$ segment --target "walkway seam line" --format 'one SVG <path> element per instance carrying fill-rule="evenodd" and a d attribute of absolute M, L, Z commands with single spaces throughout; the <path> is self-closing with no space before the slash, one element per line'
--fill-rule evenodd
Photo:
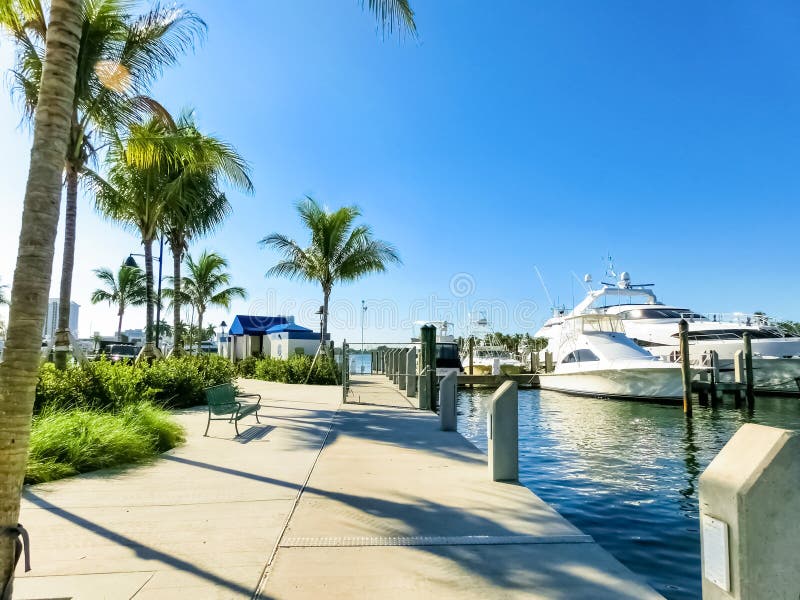
<path fill-rule="evenodd" d="M 583 534 L 566 534 L 562 535 L 508 535 L 420 536 L 347 537 L 287 538 L 280 544 L 282 548 L 344 547 L 379 547 L 401 546 L 405 547 L 422 546 L 492 545 L 520 545 L 555 544 L 595 543 L 592 536 Z"/>
<path fill-rule="evenodd" d="M 296 496 L 267 562 L 264 567 L 261 574 L 256 588 L 251 600 L 259 600 L 261 596 L 270 572 L 270 568 L 273 563 L 289 524 L 311 477 L 314 469 L 324 449 L 337 417 L 344 403 L 340 402 L 337 406 L 331 418 L 328 429 L 317 452 L 306 476 Z"/>

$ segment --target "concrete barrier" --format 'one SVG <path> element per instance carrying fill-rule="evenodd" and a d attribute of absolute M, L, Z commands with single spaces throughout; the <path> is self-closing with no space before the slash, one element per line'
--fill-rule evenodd
<path fill-rule="evenodd" d="M 456 408 L 457 390 L 457 382 L 458 376 L 456 371 L 451 371 L 439 382 L 439 412 L 441 429 L 444 431 L 457 431 L 457 412 Z"/>
<path fill-rule="evenodd" d="M 412 398 L 417 396 L 417 351 L 415 347 L 411 347 L 406 356 L 406 396 Z"/>
<path fill-rule="evenodd" d="M 797 600 L 800 594 L 800 435 L 787 430 L 745 423 L 724 447 L 701 476 L 699 493 L 702 560 L 702 587 L 704 600 L 761 600 Z"/>
<path fill-rule="evenodd" d="M 399 390 L 405 390 L 407 386 L 406 370 L 408 350 L 409 349 L 405 348 L 399 351 L 399 358 L 398 381 L 398 386 Z"/>
<path fill-rule="evenodd" d="M 487 414 L 488 462 L 490 478 L 494 481 L 518 481 L 518 390 L 517 383 L 512 381 L 506 381 L 499 387 L 490 400 Z"/>

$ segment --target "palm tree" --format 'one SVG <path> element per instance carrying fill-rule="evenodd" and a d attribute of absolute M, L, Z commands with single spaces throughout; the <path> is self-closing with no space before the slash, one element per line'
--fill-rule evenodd
<path fill-rule="evenodd" d="M 67 151 L 81 31 L 80 0 L 51 0 L 48 34 L 33 128 L 33 139 L 10 306 L 4 360 L 0 365 L 0 444 L 3 453 L 0 462 L 0 531 L 13 532 L 19 521 L 19 502 L 27 461 L 33 408 L 40 356 L 41 334 L 46 316 L 59 211 L 64 161 Z M 0 535 L 0 588 L 10 594 L 15 560 L 15 535 Z M 0 3 L 0 14 L 8 9 L 8 2 Z"/>
<path fill-rule="evenodd" d="M 143 355 L 148 358 L 156 356 L 152 341 L 154 303 L 152 257 L 152 245 L 157 236 L 165 231 L 173 236 L 174 248 L 180 255 L 185 248 L 187 235 L 208 231 L 227 214 L 228 204 L 217 187 L 224 181 L 248 191 L 252 189 L 248 166 L 231 146 L 213 137 L 200 134 L 189 116 L 183 116 L 177 124 L 155 117 L 142 124 L 130 125 L 127 137 L 113 136 L 107 154 L 108 176 L 104 178 L 87 169 L 95 189 L 97 207 L 105 215 L 139 232 L 144 247 L 147 302 L 146 342 Z M 180 288 L 180 270 L 177 282 Z"/>
<path fill-rule="evenodd" d="M 106 289 L 97 289 L 92 293 L 91 302 L 95 304 L 106 302 L 117 307 L 118 320 L 117 341 L 121 340 L 122 323 L 125 310 L 130 306 L 142 306 L 146 300 L 145 274 L 137 267 L 131 267 L 122 265 L 116 276 L 109 268 L 101 268 L 93 271 L 104 285 Z"/>
<path fill-rule="evenodd" d="M 202 134 L 195 125 L 192 113 L 184 113 L 178 121 L 177 134 L 185 141 L 179 151 L 185 155 L 174 162 L 179 165 L 190 165 L 191 169 L 177 176 L 182 179 L 181 185 L 175 187 L 175 193 L 169 200 L 171 207 L 165 214 L 164 230 L 172 251 L 173 261 L 173 319 L 175 327 L 173 354 L 179 355 L 183 352 L 182 329 L 179 325 L 181 314 L 181 264 L 189 239 L 208 234 L 221 224 L 230 213 L 231 207 L 225 195 L 219 189 L 223 181 L 245 192 L 252 192 L 253 188 L 249 175 L 249 167 L 233 147 L 211 136 Z"/>
<path fill-rule="evenodd" d="M 198 314 L 197 327 L 196 331 L 203 331 L 203 317 L 208 308 L 213 306 L 229 308 L 233 299 L 238 298 L 245 299 L 247 295 L 243 287 L 230 286 L 231 276 L 225 270 L 228 266 L 228 261 L 216 253 L 203 251 L 196 262 L 190 254 L 186 253 L 186 263 L 189 273 L 182 278 L 182 289 L 178 292 L 173 288 L 165 290 L 165 296 L 174 303 L 176 299 L 183 304 L 194 307 Z M 167 278 L 173 283 L 172 278 Z"/>
<path fill-rule="evenodd" d="M 379 20 L 384 31 L 393 32 L 395 28 L 401 29 L 407 31 L 411 36 L 416 36 L 416 26 L 414 18 L 414 13 L 410 6 L 408 0 L 369 0 L 369 8 Z"/>
<path fill-rule="evenodd" d="M 1 284 L 0 285 L 0 305 L 8 305 L 9 303 L 7 296 L 6 297 L 4 290 L 9 286 Z"/>
<path fill-rule="evenodd" d="M 164 68 L 171 65 L 204 34 L 205 25 L 194 13 L 172 7 L 157 7 L 140 16 L 129 15 L 130 3 L 126 0 L 83 0 L 80 4 L 82 12 L 82 26 L 68 146 L 65 156 L 66 188 L 65 232 L 54 361 L 59 368 L 66 367 L 71 289 L 74 260 L 78 184 L 88 162 L 94 158 L 99 136 L 137 118 L 143 112 L 167 113 L 158 103 L 144 94 Z M 36 106 L 40 84 L 43 49 L 48 29 L 41 0 L 8 0 L 0 14 L 0 26 L 7 30 L 17 44 L 16 63 L 12 73 L 15 90 L 19 94 L 26 117 L 31 117 Z"/>
<path fill-rule="evenodd" d="M 309 196 L 297 204 L 297 210 L 310 235 L 310 243 L 304 249 L 300 244 L 284 235 L 276 233 L 271 234 L 260 241 L 261 245 L 278 251 L 284 258 L 267 271 L 267 276 L 280 276 L 318 282 L 322 286 L 323 298 L 322 335 L 327 335 L 329 298 L 334 284 L 338 282 L 352 282 L 368 274 L 386 271 L 388 264 L 401 262 L 396 249 L 389 243 L 374 239 L 370 228 L 365 225 L 355 225 L 355 220 L 362 214 L 357 206 L 346 206 L 334 211 L 327 211 Z"/>

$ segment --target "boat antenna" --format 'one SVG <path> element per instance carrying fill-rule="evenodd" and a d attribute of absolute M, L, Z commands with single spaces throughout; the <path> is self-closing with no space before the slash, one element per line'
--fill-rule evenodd
<path fill-rule="evenodd" d="M 555 306 L 553 303 L 552 298 L 546 285 L 544 281 L 541 273 L 537 265 L 534 265 L 534 268 L 547 297 L 551 307 Z"/>
<path fill-rule="evenodd" d="M 579 278 L 577 274 L 573 271 L 571 273 L 573 277 L 579 284 L 583 288 L 585 293 L 589 293 L 589 291 L 591 291 L 589 286 L 587 286 L 587 283 L 591 281 L 591 276 L 587 281 L 586 277 L 582 280 Z"/>

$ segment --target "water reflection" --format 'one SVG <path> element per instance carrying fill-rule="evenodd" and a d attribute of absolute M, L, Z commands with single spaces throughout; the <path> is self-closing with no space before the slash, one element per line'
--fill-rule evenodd
<path fill-rule="evenodd" d="M 728 399 L 714 407 L 695 407 L 693 419 L 686 419 L 679 406 L 575 397 L 556 392 L 520 390 L 520 469 L 522 481 L 636 572 L 645 576 L 668 599 L 700 598 L 700 572 L 697 493 L 698 477 L 717 453 L 743 423 L 749 422 L 800 430 L 800 399 L 759 398 L 753 408 L 735 409 Z M 486 402 L 492 390 L 463 390 L 459 396 L 459 431 L 479 447 L 486 450 Z"/>

